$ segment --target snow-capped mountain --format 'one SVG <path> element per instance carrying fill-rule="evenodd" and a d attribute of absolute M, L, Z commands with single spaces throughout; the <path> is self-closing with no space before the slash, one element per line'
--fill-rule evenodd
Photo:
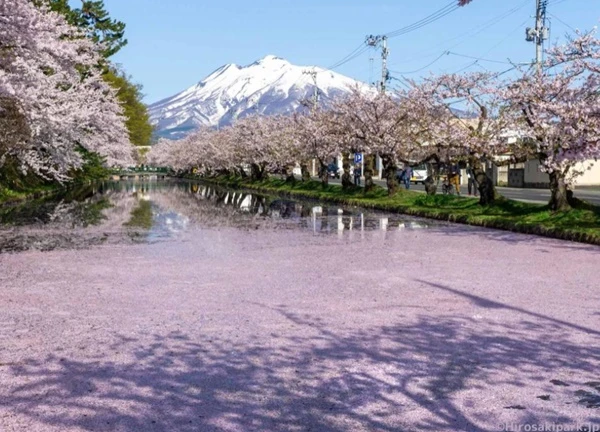
<path fill-rule="evenodd" d="M 151 121 L 156 127 L 159 135 L 168 138 L 180 138 L 191 131 L 202 126 L 214 127 L 227 125 L 238 118 L 257 113 L 268 115 L 279 114 L 288 114 L 303 109 L 302 102 L 313 97 L 314 83 L 308 72 L 316 71 L 320 105 L 325 107 L 331 99 L 344 94 L 356 86 L 367 87 L 365 84 L 334 72 L 311 66 L 296 66 L 283 59 L 269 54 L 261 60 L 244 67 L 233 64 L 222 66 L 197 84 L 174 96 L 155 103 L 149 106 Z"/>

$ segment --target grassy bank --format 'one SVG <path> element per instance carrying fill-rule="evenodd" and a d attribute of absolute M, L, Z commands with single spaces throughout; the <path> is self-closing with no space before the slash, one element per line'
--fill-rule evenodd
<path fill-rule="evenodd" d="M 19 162 L 14 159 L 8 159 L 0 168 L 0 205 L 31 199 L 35 199 L 47 195 L 79 185 L 107 178 L 111 174 L 111 170 L 105 166 L 104 159 L 98 155 L 90 152 L 81 147 L 77 151 L 80 153 L 83 163 L 79 169 L 71 170 L 68 174 L 70 181 L 63 183 L 45 179 L 31 172 L 25 173 L 21 171 Z"/>
<path fill-rule="evenodd" d="M 17 190 L 0 187 L 0 205 L 8 204 L 30 199 L 40 198 L 41 197 L 55 192 L 60 188 L 55 185 L 42 185 L 39 186 Z"/>
<path fill-rule="evenodd" d="M 445 195 L 428 196 L 422 193 L 403 190 L 391 197 L 387 195 L 387 191 L 380 187 L 367 194 L 359 187 L 345 192 L 339 185 L 331 185 L 325 188 L 318 181 L 288 183 L 278 179 L 271 179 L 259 182 L 251 182 L 235 177 L 220 177 L 207 180 L 224 186 L 249 189 L 267 193 L 275 193 L 294 197 L 316 199 L 345 205 L 376 209 L 441 220 L 563 239 L 600 245 L 600 208 L 580 201 L 574 210 L 563 213 L 554 213 L 544 206 L 500 198 L 495 204 L 488 206 L 480 206 L 477 200 L 469 198 Z"/>

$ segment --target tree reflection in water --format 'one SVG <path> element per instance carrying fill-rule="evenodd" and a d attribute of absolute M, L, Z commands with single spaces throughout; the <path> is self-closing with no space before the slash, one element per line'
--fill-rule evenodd
<path fill-rule="evenodd" d="M 34 249 L 79 248 L 102 244 L 113 244 L 160 240 L 173 237 L 195 228 L 234 227 L 240 229 L 308 229 L 317 234 L 335 234 L 342 238 L 347 232 L 352 239 L 355 232 L 427 227 L 424 221 L 400 215 L 381 214 L 305 201 L 299 201 L 183 181 L 168 180 L 164 181 L 135 181 L 105 182 L 66 191 L 54 196 L 0 209 L 0 252 Z"/>

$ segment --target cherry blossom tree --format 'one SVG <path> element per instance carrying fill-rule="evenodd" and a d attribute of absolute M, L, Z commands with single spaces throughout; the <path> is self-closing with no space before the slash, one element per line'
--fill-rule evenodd
<path fill-rule="evenodd" d="M 171 152 L 171 148 L 174 143 L 174 141 L 162 138 L 155 144 L 151 148 L 146 155 L 146 159 L 148 164 L 157 167 L 172 167 L 172 161 L 170 160 Z"/>
<path fill-rule="evenodd" d="M 329 163 L 342 152 L 341 141 L 334 132 L 334 116 L 332 112 L 320 110 L 314 110 L 309 113 L 295 116 L 295 126 L 299 137 L 298 140 L 299 150 L 303 160 L 315 159 L 319 167 L 319 176 L 324 187 L 328 185 L 328 173 L 327 168 Z"/>
<path fill-rule="evenodd" d="M 405 122 L 405 127 L 400 131 L 403 135 L 401 145 L 397 149 L 397 158 L 399 162 L 410 165 L 427 164 L 429 175 L 425 182 L 427 194 L 436 194 L 439 168 L 441 160 L 449 160 L 452 139 L 452 135 L 446 125 L 451 123 L 450 115 L 445 108 L 434 102 L 432 87 L 427 82 L 418 84 L 412 81 L 412 88 L 407 91 L 399 92 L 396 97 L 401 100 L 403 112 L 406 117 Z"/>
<path fill-rule="evenodd" d="M 279 116 L 267 117 L 267 119 L 270 123 L 268 139 L 270 143 L 272 160 L 271 165 L 273 172 L 284 174 L 287 181 L 295 181 L 293 173 L 293 169 L 298 165 L 300 160 L 305 156 L 302 151 L 301 140 L 301 136 L 294 117 Z"/>
<path fill-rule="evenodd" d="M 236 173 L 242 177 L 246 177 L 244 156 L 241 144 L 236 141 L 236 135 L 233 127 L 227 127 L 216 131 L 214 130 L 207 132 L 203 141 L 196 142 L 194 145 L 201 150 L 201 157 L 197 163 L 203 167 L 204 172 L 225 173 Z"/>
<path fill-rule="evenodd" d="M 360 151 L 369 154 L 379 154 L 382 160 L 389 194 L 397 193 L 397 183 L 396 176 L 398 155 L 407 144 L 409 137 L 407 133 L 408 123 L 408 114 L 404 112 L 401 98 L 394 99 L 391 95 L 376 93 L 368 93 L 355 89 L 349 97 L 336 104 L 334 109 L 339 123 L 345 125 L 348 137 L 360 143 Z M 365 171 L 365 190 L 368 191 L 373 188 L 372 167 L 367 167 Z"/>
<path fill-rule="evenodd" d="M 20 146 L 23 146 L 30 139 L 31 131 L 21 108 L 18 102 L 15 98 L 7 96 L 0 96 L 0 129 L 2 132 L 0 136 L 0 162 L 6 154 L 12 151 L 18 151 Z"/>
<path fill-rule="evenodd" d="M 238 150 L 244 164 L 250 166 L 251 176 L 252 180 L 264 180 L 274 168 L 274 147 L 270 141 L 270 136 L 273 131 L 273 126 L 265 116 L 255 116 L 247 117 L 236 122 L 233 128 L 233 134 L 236 144 L 242 147 Z"/>
<path fill-rule="evenodd" d="M 517 126 L 526 139 L 521 142 L 523 150 L 538 159 L 542 171 L 549 175 L 551 193 L 550 208 L 556 211 L 568 210 L 571 206 L 572 201 L 570 192 L 578 176 L 582 174 L 581 164 L 586 161 L 595 160 L 600 156 L 600 41 L 593 32 L 578 33 L 565 44 L 549 49 L 543 69 L 527 70 L 507 88 L 504 93 L 506 100 Z"/>
<path fill-rule="evenodd" d="M 347 98 L 336 102 L 331 111 L 318 111 L 305 115 L 297 115 L 294 119 L 257 117 L 243 119 L 223 131 L 207 131 L 169 149 L 169 156 L 161 156 L 175 166 L 186 166 L 182 161 L 204 164 L 209 169 L 236 170 L 242 175 L 245 167 L 250 167 L 252 178 L 258 180 L 273 172 L 289 172 L 290 167 L 307 158 L 317 159 L 326 185 L 326 164 L 332 157 L 358 151 L 382 156 L 390 195 L 396 191 L 395 176 L 397 163 L 445 162 L 462 160 L 469 162 L 475 173 L 481 194 L 480 203 L 491 204 L 496 196 L 494 187 L 483 166 L 484 161 L 499 164 L 524 160 L 528 157 L 536 157 L 549 177 L 552 192 L 551 209 L 562 210 L 569 208 L 569 190 L 580 173 L 581 162 L 597 159 L 600 153 L 600 43 L 593 32 L 576 34 L 566 45 L 550 49 L 543 71 L 525 70 L 518 79 L 508 83 L 500 80 L 498 74 L 484 73 L 453 74 L 430 77 L 393 96 L 355 91 Z M 365 170 L 367 189 L 372 186 L 372 170 Z"/>
<path fill-rule="evenodd" d="M 81 166 L 82 158 L 77 150 L 79 146 L 105 157 L 109 166 L 132 164 L 132 152 L 121 108 L 112 89 L 102 81 L 98 65 L 100 61 L 100 46 L 87 38 L 77 29 L 67 24 L 63 17 L 49 10 L 44 6 L 37 6 L 29 0 L 0 0 L 0 98 L 2 102 L 0 116 L 6 115 L 8 109 L 27 124 L 28 132 L 15 135 L 11 143 L 4 143 L 0 161 L 0 166 L 11 158 L 16 159 L 24 172 L 30 171 L 45 178 L 63 181 L 68 179 L 70 171 Z"/>
<path fill-rule="evenodd" d="M 408 96 L 414 101 L 432 106 L 430 110 L 423 110 L 410 109 L 411 113 L 419 113 L 428 123 L 426 134 L 428 140 L 436 145 L 439 150 L 445 149 L 447 159 L 462 159 L 467 161 L 473 170 L 480 193 L 480 204 L 485 205 L 495 201 L 496 193 L 492 180 L 487 176 L 483 162 L 496 163 L 496 157 L 507 153 L 509 139 L 507 135 L 510 123 L 503 109 L 503 98 L 497 90 L 502 87 L 497 74 L 476 72 L 464 74 L 447 74 L 429 77 L 420 86 L 414 85 L 414 91 Z M 426 111 L 429 115 L 422 115 Z"/>

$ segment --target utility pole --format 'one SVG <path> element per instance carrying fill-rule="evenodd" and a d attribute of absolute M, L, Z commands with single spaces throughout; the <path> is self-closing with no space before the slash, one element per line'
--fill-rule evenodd
<path fill-rule="evenodd" d="M 548 39 L 549 35 L 549 29 L 545 26 L 546 22 L 546 13 L 548 0 L 536 0 L 536 17 L 535 28 L 526 28 L 526 40 L 530 42 L 534 42 L 536 47 L 536 58 L 535 62 L 538 74 L 542 70 L 543 50 L 544 41 Z"/>
<path fill-rule="evenodd" d="M 387 44 L 387 36 L 382 36 L 378 35 L 376 36 L 370 35 L 366 37 L 365 43 L 370 46 L 375 47 L 381 46 L 382 52 L 381 51 L 382 63 L 382 73 L 381 80 L 379 84 L 379 89 L 381 93 L 385 93 L 387 81 L 389 81 L 389 72 L 387 68 L 387 59 L 389 55 L 389 50 Z"/>
<path fill-rule="evenodd" d="M 317 73 L 314 68 L 309 71 L 302 71 L 302 74 L 306 75 L 310 75 L 313 81 L 314 86 L 313 89 L 313 100 L 311 110 L 314 114 L 316 112 L 318 105 L 318 99 L 319 95 L 317 83 Z M 316 175 L 316 161 L 313 157 L 312 162 L 312 176 Z"/>
<path fill-rule="evenodd" d="M 306 75 L 310 75 L 312 77 L 314 86 L 313 99 L 313 101 L 312 108 L 314 112 L 317 108 L 318 104 L 318 95 L 317 77 L 317 73 L 314 69 L 310 71 L 303 71 L 302 73 Z"/>
<path fill-rule="evenodd" d="M 387 68 L 387 59 L 389 54 L 389 50 L 387 44 L 387 37 L 383 35 L 382 40 L 382 71 L 381 88 L 381 92 L 385 94 L 387 81 L 389 80 L 389 72 Z"/>
<path fill-rule="evenodd" d="M 384 95 L 386 91 L 386 85 L 389 78 L 389 72 L 387 68 L 387 59 L 389 55 L 389 51 L 387 43 L 387 36 L 383 35 L 370 35 L 366 37 L 365 43 L 370 46 L 375 47 L 381 47 L 382 68 L 381 73 L 381 80 L 379 86 L 380 93 Z M 373 156 L 369 155 L 368 157 L 372 162 L 368 162 L 369 166 L 373 166 L 373 162 L 374 162 L 374 168 L 378 168 L 379 174 L 379 178 L 382 178 L 382 163 L 379 155 L 375 155 L 375 161 L 373 160 Z"/>

